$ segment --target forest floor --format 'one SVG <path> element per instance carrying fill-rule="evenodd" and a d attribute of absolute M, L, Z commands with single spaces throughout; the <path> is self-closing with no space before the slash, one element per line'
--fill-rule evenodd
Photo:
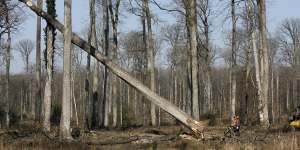
<path fill-rule="evenodd" d="M 300 150 L 300 131 L 294 132 L 283 132 L 281 128 L 272 128 L 268 130 L 262 130 L 257 127 L 247 128 L 242 126 L 240 137 L 232 138 L 228 138 L 224 137 L 224 133 L 225 127 L 208 127 L 205 133 L 205 140 L 198 140 L 189 134 L 187 129 L 179 125 L 175 126 L 165 126 L 158 128 L 147 127 L 113 130 L 100 130 L 81 133 L 81 137 L 72 141 L 64 142 L 59 141 L 56 128 L 53 133 L 47 134 L 41 132 L 41 130 L 30 127 L 31 126 L 6 130 L 0 130 L 0 149 L 7 149 L 11 150 L 20 149 L 68 149 L 72 150 L 81 149 L 102 149 L 106 150 L 115 149 L 125 150 L 146 149 L 170 150 L 177 149 L 181 150 L 196 149 L 270 149 L 274 150 L 278 149 L 287 150 Z"/>

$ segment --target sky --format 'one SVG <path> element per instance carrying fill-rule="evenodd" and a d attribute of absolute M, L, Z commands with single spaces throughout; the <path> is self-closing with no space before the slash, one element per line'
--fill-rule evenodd
<path fill-rule="evenodd" d="M 300 0 L 267 0 L 267 26 L 269 33 L 274 33 L 276 29 L 279 25 L 282 20 L 286 18 L 296 17 L 300 18 Z M 88 14 L 88 0 L 73 0 L 72 7 L 72 20 L 73 32 L 81 33 L 84 28 L 88 26 L 89 21 Z M 26 16 L 27 14 L 26 20 L 21 26 L 19 31 L 13 35 L 12 41 L 14 46 L 20 39 L 30 39 L 35 42 L 36 19 L 36 15 L 27 8 L 24 8 Z M 220 9 L 218 17 L 213 18 L 213 26 L 214 32 L 211 33 L 212 39 L 214 43 L 217 43 L 217 45 L 224 45 L 224 37 L 223 32 L 230 29 L 223 25 L 223 17 L 223 9 L 217 8 L 215 9 Z M 125 14 L 121 14 L 120 19 L 120 32 L 127 32 L 131 30 L 140 30 L 139 20 L 136 16 Z M 175 19 L 175 15 L 168 14 L 168 12 L 162 11 L 155 7 L 156 6 L 151 6 L 151 10 L 154 10 L 156 16 L 158 16 L 160 21 L 159 23 L 154 25 L 157 33 L 159 28 L 165 24 L 171 24 Z M 12 73 L 18 73 L 23 72 L 24 68 L 24 64 L 20 56 L 17 51 L 13 50 L 13 58 L 11 66 L 12 70 Z M 63 0 L 56 0 L 57 4 L 56 5 L 59 22 L 63 22 Z M 35 51 L 31 55 L 31 63 L 34 63 Z M 157 0 L 158 3 L 169 1 L 170 0 Z M 219 3 L 220 0 L 213 0 L 214 2 Z M 46 24 L 43 20 L 43 26 Z"/>

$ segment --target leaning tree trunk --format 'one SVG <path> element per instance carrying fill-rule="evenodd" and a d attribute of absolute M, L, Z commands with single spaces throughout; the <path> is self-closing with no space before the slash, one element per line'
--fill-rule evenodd
<path fill-rule="evenodd" d="M 66 139 L 67 139 L 71 138 L 70 131 L 70 114 L 71 90 L 71 51 L 72 29 L 71 14 L 71 10 L 72 0 L 65 0 L 64 3 L 64 24 L 65 26 L 63 34 L 64 36 L 64 44 L 63 65 L 63 88 L 62 105 L 62 109 L 60 125 L 60 134 L 61 138 Z"/>
<path fill-rule="evenodd" d="M 203 131 L 205 126 L 204 122 L 197 121 L 193 119 L 187 114 L 171 103 L 167 100 L 161 97 L 143 84 L 139 81 L 130 75 L 125 71 L 111 61 L 110 60 L 109 58 L 97 51 L 95 51 L 95 48 L 90 45 L 84 40 L 74 33 L 72 33 L 72 42 L 79 47 L 94 57 L 109 69 L 116 75 L 123 80 L 140 92 L 149 98 L 147 99 L 163 109 L 170 114 L 176 118 L 186 126 L 193 131 L 195 135 L 199 136 Z M 18 0 L 24 3 L 33 11 L 42 17 L 50 23 L 61 32 L 63 32 L 66 30 L 65 26 L 55 19 L 40 9 L 35 6 L 37 5 L 32 4 L 30 0 Z"/>

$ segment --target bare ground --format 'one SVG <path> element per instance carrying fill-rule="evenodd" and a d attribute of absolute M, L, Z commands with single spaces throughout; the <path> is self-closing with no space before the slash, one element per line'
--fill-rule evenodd
<path fill-rule="evenodd" d="M 123 130 L 105 130 L 86 132 L 82 132 L 80 138 L 70 141 L 60 141 L 55 128 L 53 132 L 54 133 L 46 134 L 37 128 L 28 128 L 4 130 L 0 130 L 0 149 L 6 149 L 10 150 L 19 149 L 68 149 L 72 150 L 81 149 L 102 149 L 106 150 L 113 149 L 121 150 L 142 149 L 147 149 L 170 150 L 177 149 L 181 150 L 196 149 L 245 149 L 249 150 L 256 149 L 270 149 L 274 150 L 278 149 L 287 150 L 300 150 L 300 132 L 283 132 L 281 128 L 274 128 L 267 130 L 262 130 L 257 127 L 247 128 L 242 129 L 240 137 L 230 138 L 225 138 L 223 134 L 225 127 L 209 127 L 205 135 L 205 140 L 198 140 L 192 137 L 185 128 L 181 126 L 166 126 L 158 128 L 145 127 L 141 128 L 134 128 Z"/>

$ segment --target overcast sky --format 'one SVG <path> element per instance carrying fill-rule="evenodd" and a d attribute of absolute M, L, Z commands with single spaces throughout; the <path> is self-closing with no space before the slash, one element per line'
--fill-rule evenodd
<path fill-rule="evenodd" d="M 269 33 L 273 33 L 283 19 L 293 17 L 300 17 L 300 0 L 267 0 L 267 18 L 268 20 L 267 25 Z M 88 0 L 73 0 L 72 8 L 73 7 L 72 13 L 73 17 L 72 20 L 73 31 L 79 33 L 83 30 L 84 27 L 88 26 L 89 21 L 88 14 Z M 20 39 L 30 39 L 35 41 L 36 20 L 36 16 L 29 9 L 25 9 L 25 11 L 28 15 L 28 16 L 22 26 L 20 31 L 13 36 L 13 44 L 17 43 Z M 228 30 L 226 26 L 222 25 L 222 20 L 227 12 L 219 12 L 223 11 L 222 6 L 216 6 L 216 11 L 219 11 L 218 16 L 214 18 L 213 23 L 213 27 L 214 31 L 211 36 L 214 43 L 221 46 L 225 43 L 222 34 L 224 31 Z M 126 14 L 122 14 L 121 18 L 120 29 L 121 32 L 127 32 L 131 30 L 140 30 L 140 27 L 138 18 L 131 15 Z M 150 7 L 155 10 L 155 14 L 159 17 L 160 23 L 155 25 L 157 29 L 167 23 L 170 24 L 175 21 L 174 15 L 168 15 L 168 13 L 163 11 L 159 11 L 155 6 Z M 13 51 L 12 70 L 13 73 L 18 73 L 24 71 L 24 64 L 21 60 L 19 54 L 15 51 Z M 57 8 L 58 20 L 63 21 L 63 0 L 57 0 Z M 34 59 L 35 53 L 33 52 L 31 56 L 31 63 L 34 63 Z M 166 2 L 165 0 L 157 0 L 159 3 Z M 212 0 L 220 4 L 219 0 Z"/>

